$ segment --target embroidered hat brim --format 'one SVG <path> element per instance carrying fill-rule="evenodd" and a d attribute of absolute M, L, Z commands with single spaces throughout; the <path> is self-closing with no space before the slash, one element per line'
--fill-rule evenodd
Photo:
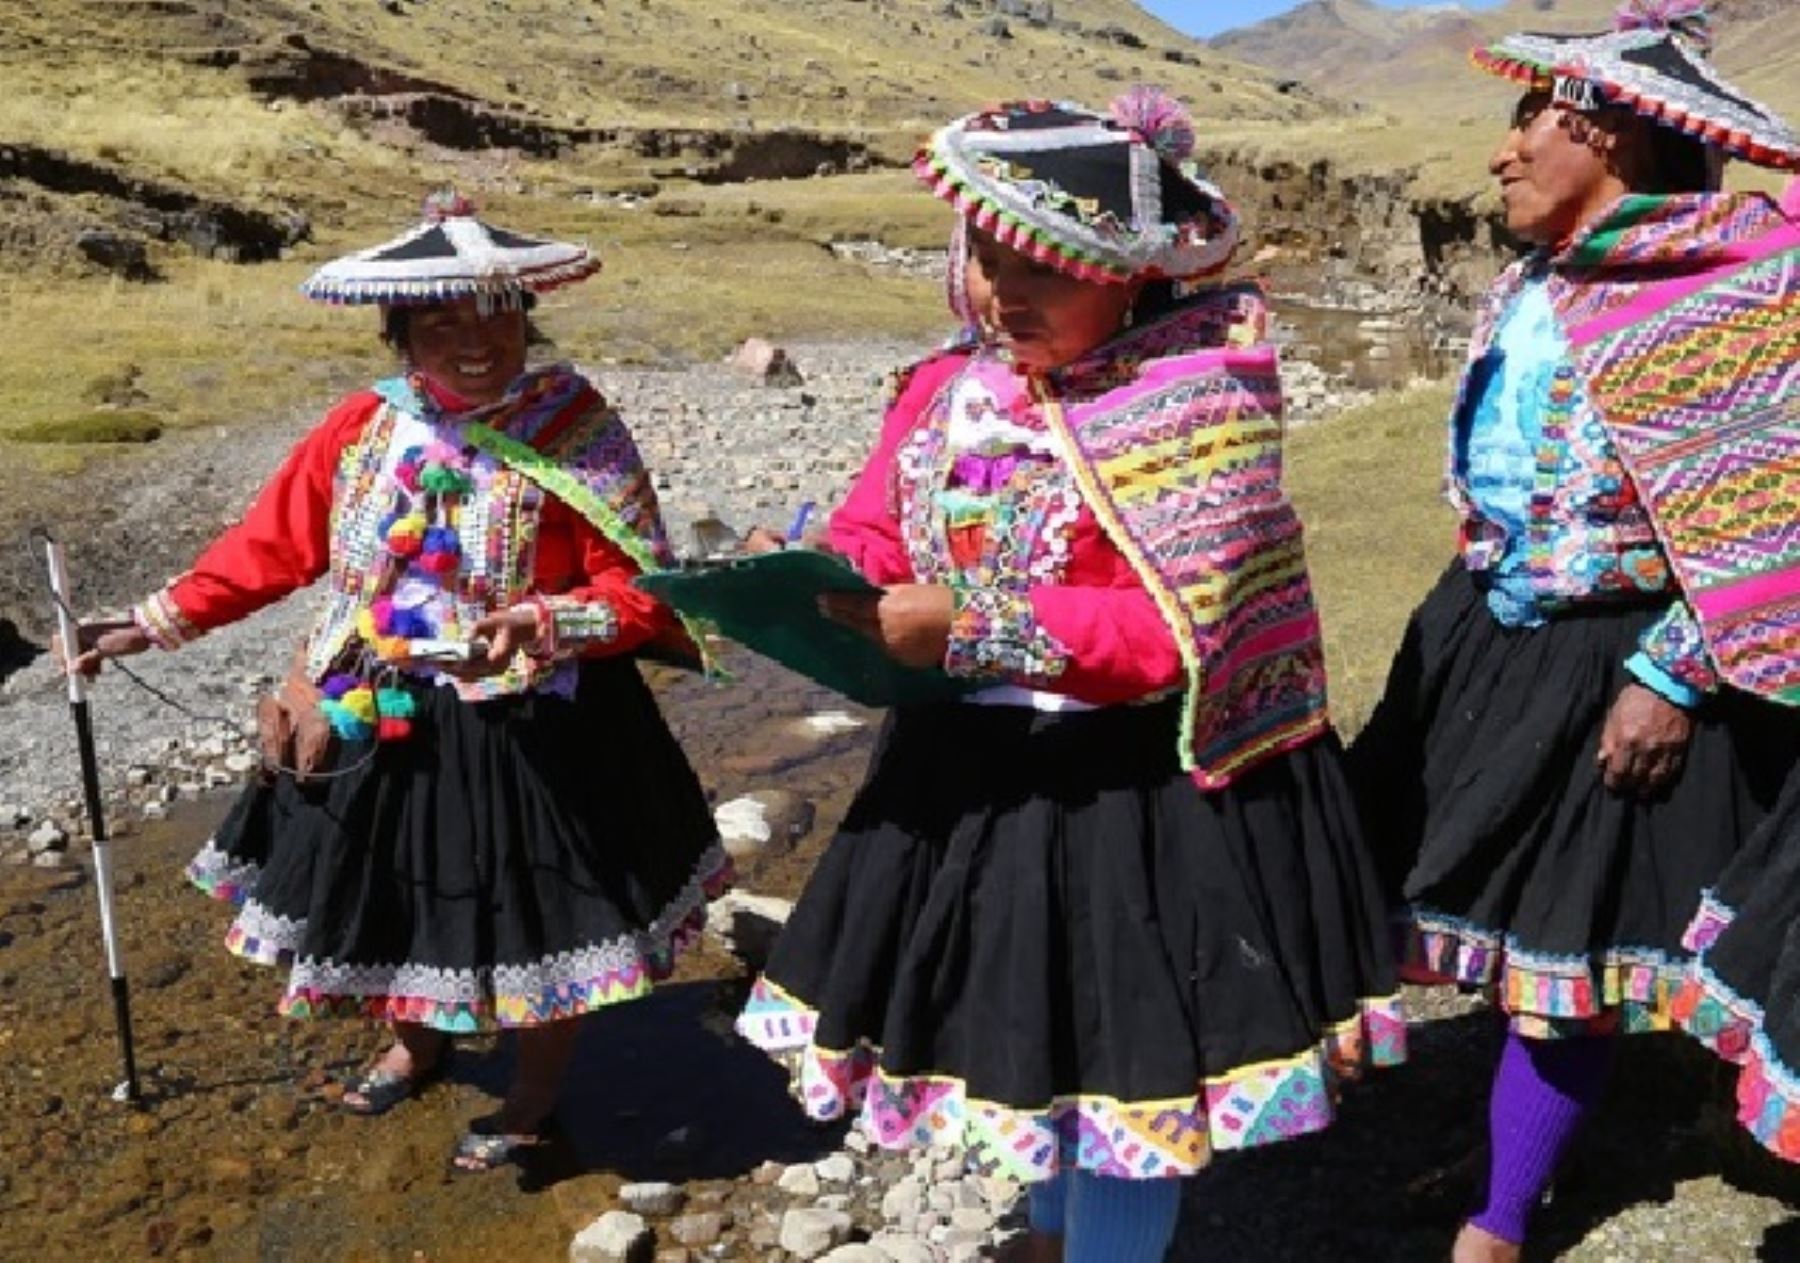
<path fill-rule="evenodd" d="M 1137 279 L 1193 279 L 1222 269 L 1234 252 L 1239 236 L 1237 217 L 1218 188 L 1168 163 L 1142 138 L 1117 122 L 1070 104 L 1013 104 L 960 118 L 935 133 L 916 156 L 914 173 L 976 228 L 1029 257 L 1083 281 L 1118 284 Z"/>
<path fill-rule="evenodd" d="M 529 237 L 491 226 L 471 215 L 451 215 L 424 223 L 387 243 L 342 257 L 320 268 L 300 286 L 307 297 L 334 304 L 407 305 L 448 301 L 471 296 L 505 301 L 526 293 L 542 293 L 586 278 L 601 270 L 601 261 L 585 246 Z"/>
<path fill-rule="evenodd" d="M 1526 86 L 1549 88 L 1560 79 L 1590 83 L 1603 102 L 1632 109 L 1655 122 L 1698 139 L 1731 156 L 1757 165 L 1788 170 L 1800 169 L 1800 136 L 1776 113 L 1739 90 L 1680 39 L 1663 30 L 1639 29 L 1584 35 L 1521 33 L 1474 51 L 1471 58 L 1479 68 Z"/>

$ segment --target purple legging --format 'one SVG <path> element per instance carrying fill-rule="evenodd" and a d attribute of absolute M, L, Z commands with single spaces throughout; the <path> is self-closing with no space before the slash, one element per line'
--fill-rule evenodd
<path fill-rule="evenodd" d="M 1495 1077 L 1489 1112 L 1491 1163 L 1485 1202 L 1470 1221 L 1503 1241 L 1523 1244 L 1530 1214 L 1550 1184 L 1561 1156 L 1604 1090 L 1615 1041 L 1610 1037 L 1580 1037 L 1534 1041 L 1509 1032 Z"/>

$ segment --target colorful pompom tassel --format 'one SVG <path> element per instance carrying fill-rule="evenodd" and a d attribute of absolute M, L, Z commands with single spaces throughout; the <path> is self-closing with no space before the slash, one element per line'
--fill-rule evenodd
<path fill-rule="evenodd" d="M 433 462 L 426 465 L 419 477 L 419 484 L 425 492 L 442 496 L 465 494 L 472 489 L 472 483 L 467 475 L 449 466 Z"/>
<path fill-rule="evenodd" d="M 390 553 L 402 559 L 410 559 L 420 552 L 427 529 L 426 517 L 418 513 L 410 513 L 394 521 L 385 531 L 385 540 Z"/>
<path fill-rule="evenodd" d="M 377 706 L 383 717 L 391 717 L 399 719 L 411 719 L 416 713 L 416 702 L 411 692 L 403 688 L 381 688 L 377 693 Z"/>
<path fill-rule="evenodd" d="M 433 574 L 444 575 L 454 573 L 459 563 L 461 552 L 460 542 L 456 532 L 447 527 L 432 527 L 425 532 L 417 559 L 417 565 Z"/>
<path fill-rule="evenodd" d="M 376 689 L 352 676 L 337 674 L 327 679 L 319 708 L 337 736 L 344 741 L 365 741 L 371 739 L 387 742 L 405 740 L 411 736 L 418 705 L 414 695 L 404 688 L 388 687 Z"/>

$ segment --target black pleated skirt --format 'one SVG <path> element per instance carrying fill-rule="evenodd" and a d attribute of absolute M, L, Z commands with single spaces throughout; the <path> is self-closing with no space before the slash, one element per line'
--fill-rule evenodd
<path fill-rule="evenodd" d="M 644 994 L 701 926 L 706 899 L 720 890 L 729 873 L 702 788 L 632 662 L 608 660 L 583 665 L 572 700 L 542 694 L 465 704 L 448 688 L 422 689 L 412 737 L 368 752 L 367 744 L 340 745 L 330 769 L 349 773 L 302 790 L 287 779 L 248 789 L 188 871 L 195 885 L 241 905 L 226 944 L 241 957 L 290 969 L 281 1010 L 292 1015 L 357 1015 L 418 1022 L 451 1032 L 536 1024 L 575 1016 Z"/>
<path fill-rule="evenodd" d="M 1722 1057 L 1740 1066 L 1737 1091 L 1740 1122 L 1767 1148 L 1789 1161 L 1800 1162 L 1800 774 L 1792 775 L 1780 802 L 1706 898 L 1687 935 L 1687 946 L 1699 952 L 1674 1007 L 1681 1026 Z"/>
<path fill-rule="evenodd" d="M 1394 901 L 1402 908 L 1402 970 L 1411 981 L 1449 981 L 1489 989 L 1522 1033 L 1533 1036 L 1669 1029 L 1669 1003 L 1688 963 L 1681 937 L 1700 900 L 1771 808 L 1800 745 L 1800 725 L 1791 711 L 1727 690 L 1699 709 L 1683 773 L 1670 790 L 1651 801 L 1614 795 L 1602 783 L 1595 756 L 1608 709 L 1630 677 L 1623 665 L 1661 609 L 1654 606 L 1607 607 L 1561 616 L 1531 630 L 1503 626 L 1492 616 L 1479 585 L 1455 562 L 1411 619 L 1381 703 L 1350 752 L 1351 776 L 1362 805 L 1364 826 Z"/>
<path fill-rule="evenodd" d="M 1336 1085 L 1363 1067 L 1402 1059 L 1405 1033 L 1374 869 L 1364 853 L 1335 738 L 1271 760 L 1224 790 L 1204 794 L 1177 766 L 1177 710 L 1165 703 L 1072 714 L 956 704 L 903 710 L 889 718 L 864 787 L 811 879 L 738 1025 L 746 1038 L 789 1063 L 803 1108 L 820 1120 L 856 1113 L 875 1141 L 889 1148 L 959 1143 L 977 1167 L 1035 1181 L 1070 1166 L 1130 1178 L 1189 1175 L 1213 1153 L 1314 1132 L 1331 1122 Z"/>

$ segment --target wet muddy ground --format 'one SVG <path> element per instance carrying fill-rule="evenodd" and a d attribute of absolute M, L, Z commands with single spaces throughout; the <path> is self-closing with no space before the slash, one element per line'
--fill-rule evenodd
<path fill-rule="evenodd" d="M 656 996 L 591 1018 L 560 1115 L 561 1138 L 526 1170 L 452 1177 L 444 1162 L 457 1130 L 493 1107 L 507 1075 L 505 1042 L 473 1039 L 460 1045 L 447 1079 L 381 1120 L 351 1117 L 334 1108 L 335 1082 L 379 1048 L 382 1032 L 366 1023 L 284 1021 L 273 1014 L 277 976 L 227 957 L 219 944 L 229 912 L 183 886 L 179 869 L 228 804 L 212 798 L 119 839 L 119 898 L 147 1102 L 134 1110 L 108 1100 L 118 1067 L 90 883 L 77 871 L 0 870 L 0 1257 L 8 1259 L 431 1260 L 564 1258 L 571 1235 L 612 1205 L 621 1181 L 658 1178 L 686 1184 L 690 1210 L 717 1210 L 725 1229 L 715 1245 L 685 1258 L 780 1259 L 766 1227 L 787 1202 L 758 1167 L 820 1157 L 837 1147 L 841 1133 L 808 1125 L 788 1101 L 779 1071 L 728 1033 L 744 970 L 715 944 L 701 949 Z M 1474 1002 L 1418 992 L 1413 1064 L 1352 1091 L 1339 1126 L 1326 1136 L 1224 1160 L 1190 1186 L 1175 1260 L 1442 1259 L 1466 1192 L 1458 1164 L 1478 1145 L 1494 1029 Z M 1673 1039 L 1637 1042 L 1622 1063 L 1611 1101 L 1545 1215 L 1545 1256 L 1597 1260 L 1800 1258 L 1793 1178 L 1736 1139 L 1721 1109 L 1723 1080 L 1697 1051 Z M 710 787 L 720 798 L 779 784 L 818 803 L 818 826 L 797 850 L 744 874 L 754 892 L 792 897 L 860 778 L 873 726 L 824 740 L 804 734 L 803 716 L 843 705 L 781 673 L 752 667 L 744 683 L 725 691 L 685 678 L 659 681 L 664 703 Z M 853 1209 L 864 1231 L 879 1227 L 877 1186 Z"/>

